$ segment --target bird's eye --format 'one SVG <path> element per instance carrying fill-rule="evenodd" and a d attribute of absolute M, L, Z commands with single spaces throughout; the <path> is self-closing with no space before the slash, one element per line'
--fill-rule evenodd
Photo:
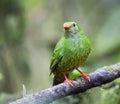
<path fill-rule="evenodd" d="M 73 24 L 73 28 L 74 27 L 77 25 Z"/>

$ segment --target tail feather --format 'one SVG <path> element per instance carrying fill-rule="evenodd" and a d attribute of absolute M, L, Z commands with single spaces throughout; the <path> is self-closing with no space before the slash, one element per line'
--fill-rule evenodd
<path fill-rule="evenodd" d="M 57 85 L 64 82 L 65 78 L 64 79 L 63 72 L 62 74 L 54 75 L 53 82 L 53 86 Z M 68 77 L 68 74 L 65 75 Z"/>
<path fill-rule="evenodd" d="M 63 76 L 60 78 L 59 78 L 56 76 L 54 76 L 53 81 L 53 86 L 60 84 L 60 83 L 64 82 L 64 77 Z"/>

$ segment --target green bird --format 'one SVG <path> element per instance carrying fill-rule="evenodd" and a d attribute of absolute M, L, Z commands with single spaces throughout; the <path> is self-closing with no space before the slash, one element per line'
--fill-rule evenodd
<path fill-rule="evenodd" d="M 53 81 L 53 85 L 56 85 L 65 81 L 66 82 L 70 85 L 73 86 L 73 82 L 72 81 L 68 79 L 68 76 L 71 71 L 75 69 L 80 72 L 82 77 L 90 81 L 90 77 L 78 69 L 78 67 L 84 63 L 88 57 L 90 53 L 91 49 L 91 46 L 89 41 L 83 30 L 80 28 L 76 22 L 65 22 L 63 25 L 64 30 L 64 34 L 63 35 L 56 45 L 52 56 L 51 58 L 50 69 L 51 70 L 50 75 L 53 73 L 54 76 Z"/>

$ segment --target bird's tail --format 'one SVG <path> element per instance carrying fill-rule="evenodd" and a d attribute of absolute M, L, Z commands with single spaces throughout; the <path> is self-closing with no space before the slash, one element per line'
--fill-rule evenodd
<path fill-rule="evenodd" d="M 53 80 L 53 86 L 57 85 L 58 84 L 63 83 L 65 79 L 63 73 L 58 73 L 60 74 L 55 74 Z M 65 75 L 68 76 L 68 74 Z"/>

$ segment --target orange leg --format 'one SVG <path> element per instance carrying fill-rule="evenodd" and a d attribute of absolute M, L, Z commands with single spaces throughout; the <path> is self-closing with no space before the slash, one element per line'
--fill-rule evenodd
<path fill-rule="evenodd" d="M 88 79 L 86 80 L 90 81 L 90 77 L 81 71 L 77 68 L 76 69 L 79 73 L 80 71 L 80 75 L 81 74 L 83 78 Z"/>
<path fill-rule="evenodd" d="M 73 86 L 73 82 L 67 78 L 66 74 L 64 73 L 63 72 L 65 80 L 64 82 L 66 82 L 71 86 Z"/>

